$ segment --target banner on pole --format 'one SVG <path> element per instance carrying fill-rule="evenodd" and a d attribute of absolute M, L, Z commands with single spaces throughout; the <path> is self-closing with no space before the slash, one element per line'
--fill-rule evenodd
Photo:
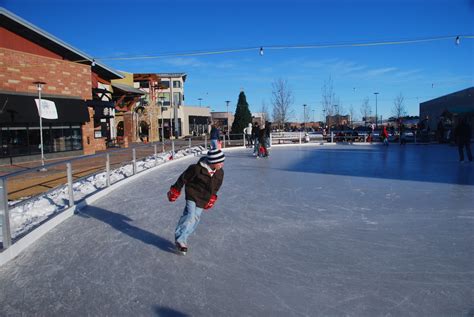
<path fill-rule="evenodd" d="M 38 109 L 38 114 L 40 114 L 42 118 L 47 119 L 58 119 L 58 116 L 56 106 L 54 102 L 49 100 L 41 99 L 41 112 L 40 110 L 39 99 L 35 99 L 36 104 Z"/>

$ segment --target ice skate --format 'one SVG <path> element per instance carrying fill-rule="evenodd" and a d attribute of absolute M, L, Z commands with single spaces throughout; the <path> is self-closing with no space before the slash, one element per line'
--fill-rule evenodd
<path fill-rule="evenodd" d="M 177 253 L 182 255 L 186 255 L 187 251 L 188 251 L 188 247 L 184 244 L 176 241 L 175 244 Z"/>

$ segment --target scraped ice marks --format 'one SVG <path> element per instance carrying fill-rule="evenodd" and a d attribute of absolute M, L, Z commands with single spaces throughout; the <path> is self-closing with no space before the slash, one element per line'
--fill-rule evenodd
<path fill-rule="evenodd" d="M 378 223 L 379 222 L 369 220 L 364 214 L 361 215 L 361 219 L 365 224 L 372 225 L 377 225 Z"/>

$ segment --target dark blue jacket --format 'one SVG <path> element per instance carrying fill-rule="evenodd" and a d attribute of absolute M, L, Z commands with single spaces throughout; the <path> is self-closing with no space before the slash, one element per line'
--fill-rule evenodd
<path fill-rule="evenodd" d="M 217 127 L 212 127 L 210 133 L 210 139 L 217 140 L 219 139 L 220 134 L 219 129 L 215 128 Z"/>

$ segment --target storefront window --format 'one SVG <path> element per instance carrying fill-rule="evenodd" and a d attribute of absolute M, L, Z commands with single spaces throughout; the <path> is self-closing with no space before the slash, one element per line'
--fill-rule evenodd
<path fill-rule="evenodd" d="M 10 128 L 9 135 L 10 155 L 14 156 L 17 155 L 23 155 L 27 154 L 28 148 L 28 136 L 27 129 L 24 127 L 18 127 L 13 128 Z"/>
<path fill-rule="evenodd" d="M 38 154 L 41 152 L 40 129 L 37 125 L 33 127 L 2 127 L 0 131 L 0 157 L 18 156 Z M 44 153 L 62 152 L 82 149 L 82 135 L 80 125 L 71 126 L 67 125 L 45 125 L 42 130 L 43 134 Z"/>
<path fill-rule="evenodd" d="M 71 129 L 72 148 L 72 150 L 81 150 L 82 148 L 82 137 L 81 130 L 80 126 L 72 126 Z"/>

